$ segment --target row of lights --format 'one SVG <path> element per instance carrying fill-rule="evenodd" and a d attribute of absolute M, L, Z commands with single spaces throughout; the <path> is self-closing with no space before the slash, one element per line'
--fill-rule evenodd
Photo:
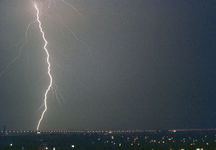
<path fill-rule="evenodd" d="M 38 132 L 37 130 L 36 132 L 35 130 L 33 131 L 26 130 L 28 131 L 24 130 L 18 130 L 16 131 L 5 131 L 5 133 L 34 133 Z M 49 133 L 56 132 L 67 132 L 69 131 L 57 130 L 52 131 L 50 130 L 51 131 L 46 130 L 44 131 L 39 131 L 40 132 L 42 133 L 44 132 L 48 133 L 47 132 Z M 4 133 L 4 131 L 1 131 L 1 133 Z"/>
<path fill-rule="evenodd" d="M 95 130 L 90 131 L 92 130 L 82 131 L 74 130 L 76 131 L 61 130 L 41 130 L 43 131 L 38 131 L 42 133 L 43 132 L 49 133 L 56 132 L 65 132 L 72 133 L 70 132 L 77 133 L 110 133 L 108 134 L 115 133 L 128 133 L 141 132 L 145 132 L 142 130 L 119 130 L 115 131 L 117 130 L 111 131 L 107 131 L 107 130 L 105 131 L 101 130 L 93 131 Z M 31 131 L 33 130 L 28 131 L 30 130 L 25 131 L 27 130 L 21 130 L 13 131 L 9 130 L 11 131 L 5 131 L 7 133 L 34 133 L 38 132 L 35 130 Z M 1 131 L 1 133 L 5 132 L 3 131 Z M 148 132 L 151 132 L 149 129 Z"/>

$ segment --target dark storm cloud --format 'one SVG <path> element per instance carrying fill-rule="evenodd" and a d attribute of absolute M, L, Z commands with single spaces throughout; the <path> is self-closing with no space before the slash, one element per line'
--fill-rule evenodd
<path fill-rule="evenodd" d="M 43 1 L 39 8 L 44 11 L 41 18 L 46 36 L 49 43 L 48 47 L 51 55 L 52 69 L 54 80 L 65 99 L 60 99 L 61 107 L 52 92 L 49 93 L 48 104 L 48 110 L 40 128 L 103 129 L 156 129 L 179 128 L 213 128 L 215 123 L 214 119 L 215 115 L 215 57 L 215 1 L 156 1 L 152 0 L 138 1 L 114 1 L 107 0 L 99 1 L 95 0 L 89 1 L 81 1 L 69 1 L 77 10 L 60 1 L 53 2 L 50 9 L 45 13 L 49 1 Z M 11 128 L 22 128 L 35 129 L 42 109 L 38 110 L 43 102 L 43 95 L 48 83 L 48 77 L 46 73 L 45 56 L 42 48 L 44 44 L 36 22 L 29 29 L 28 35 L 29 39 L 27 45 L 23 47 L 21 57 L 0 77 L 1 95 L 0 117 L 2 121 L 0 125 L 6 124 Z M 23 0 L 18 2 L 1 1 L 1 15 L 1 21 L 0 25 L 1 33 L 1 56 L 0 65 L 1 71 L 16 56 L 22 43 L 18 44 L 25 35 L 25 30 L 29 23 L 35 20 L 35 12 L 31 2 Z"/>

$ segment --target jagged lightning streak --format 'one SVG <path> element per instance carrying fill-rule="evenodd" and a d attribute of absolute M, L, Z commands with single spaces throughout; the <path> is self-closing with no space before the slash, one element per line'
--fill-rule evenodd
<path fill-rule="evenodd" d="M 37 22 L 39 23 L 39 27 L 40 31 L 42 34 L 43 39 L 45 43 L 44 45 L 44 49 L 47 55 L 47 59 L 45 60 L 47 60 L 48 68 L 48 73 L 50 80 L 49 86 L 48 87 L 45 93 L 44 98 L 44 104 L 45 108 L 44 111 L 43 111 L 40 119 L 37 126 L 37 131 L 38 131 L 40 124 L 47 109 L 47 95 L 52 85 L 52 77 L 50 71 L 50 66 L 49 57 L 49 53 L 46 47 L 47 47 L 48 42 L 47 41 L 44 34 L 43 30 L 41 26 L 41 22 L 39 16 L 39 9 L 38 9 L 36 4 L 35 3 L 35 8 L 37 11 Z"/>

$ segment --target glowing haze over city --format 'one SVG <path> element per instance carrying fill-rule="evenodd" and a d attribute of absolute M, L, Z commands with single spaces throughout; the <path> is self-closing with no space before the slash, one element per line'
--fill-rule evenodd
<path fill-rule="evenodd" d="M 113 131 L 169 129 L 173 131 L 188 129 L 214 129 L 216 122 L 216 79 L 216 51 L 216 2 L 212 0 L 207 1 L 203 0 L 191 1 L 187 0 L 175 1 L 166 0 L 162 1 L 155 0 L 37 0 L 0 0 L 0 114 L 0 131 L 6 125 L 7 129 L 16 130 L 50 130 L 57 129 Z"/>

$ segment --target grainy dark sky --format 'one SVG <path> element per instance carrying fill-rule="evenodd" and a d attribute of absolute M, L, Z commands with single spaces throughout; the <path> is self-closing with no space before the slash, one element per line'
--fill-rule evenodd
<path fill-rule="evenodd" d="M 51 68 L 54 84 L 52 89 L 48 94 L 48 109 L 41 123 L 40 129 L 167 129 L 190 128 L 215 128 L 216 122 L 216 13 L 216 0 L 183 0 L 179 1 L 171 0 L 67 0 L 51 0 L 50 5 L 48 0 L 0 0 L 0 72 L 2 72 L 0 79 L 0 130 L 5 125 L 10 129 L 36 129 L 37 123 L 44 108 L 43 104 L 44 94 L 49 82 L 47 72 L 46 55 L 43 49 L 44 43 L 36 21 L 36 10 L 33 5 L 36 1 L 40 11 L 40 18 L 47 42 L 50 55 Z M 4 73 L 4 70 L 11 61 L 15 59 L 19 54 L 19 58 L 9 65 L 8 69 Z M 26 33 L 27 26 L 31 23 Z M 24 36 L 27 35 L 28 42 Z"/>

